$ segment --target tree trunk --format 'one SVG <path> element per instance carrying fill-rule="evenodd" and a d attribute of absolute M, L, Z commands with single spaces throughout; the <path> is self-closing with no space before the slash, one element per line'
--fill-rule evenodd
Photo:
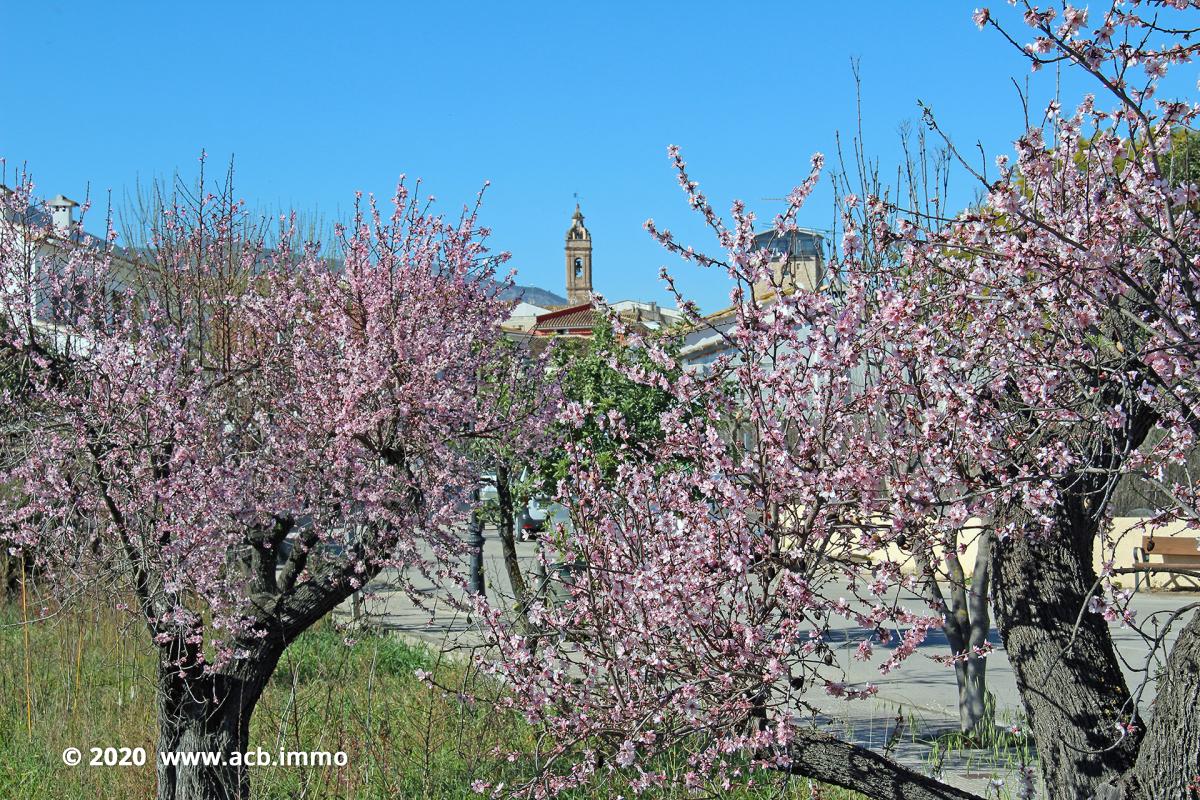
<path fill-rule="evenodd" d="M 982 652 L 991 628 L 991 616 L 989 612 L 990 561 L 994 534 L 989 524 L 977 537 L 977 553 L 970 584 L 954 549 L 947 553 L 945 561 L 949 592 L 944 595 L 938 583 L 938 575 L 926 558 L 918 556 L 921 568 L 926 577 L 926 593 L 943 607 L 944 629 L 952 655 L 959 659 L 955 664 L 961 732 L 981 741 L 995 726 L 994 699 L 986 684 L 986 653 Z"/>
<path fill-rule="evenodd" d="M 978 742 L 983 742 L 985 738 L 995 727 L 994 698 L 986 684 L 986 659 L 975 655 L 969 655 L 966 661 L 955 664 L 959 696 L 960 730 L 973 738 Z"/>
<path fill-rule="evenodd" d="M 496 466 L 496 483 L 499 512 L 497 529 L 502 546 L 503 560 L 519 613 L 524 614 L 528 591 L 520 566 L 516 550 L 515 537 L 515 523 L 514 502 L 510 482 L 510 474 L 507 464 L 499 463 Z"/>
<path fill-rule="evenodd" d="M 986 684 L 986 647 L 991 627 L 990 601 L 991 555 L 994 539 L 994 533 L 990 525 L 978 536 L 977 553 L 970 588 L 961 581 L 963 596 L 958 602 L 969 612 L 966 627 L 966 661 L 960 665 L 962 673 L 959 677 L 960 705 L 960 726 L 963 731 L 979 740 L 992 733 L 995 726 L 995 701 Z"/>
<path fill-rule="evenodd" d="M 1119 797 L 1152 800 L 1158 798 L 1182 798 L 1189 800 L 1200 797 L 1200 611 L 1196 611 L 1173 646 L 1167 661 L 1166 669 L 1159 683 L 1153 714 L 1134 769 L 1126 778 Z"/>
<path fill-rule="evenodd" d="M 1133 766 L 1142 733 L 1139 720 L 1134 733 L 1123 734 L 1119 724 L 1129 722 L 1134 707 L 1120 668 L 1106 620 L 1086 608 L 1098 584 L 1091 562 L 1096 522 L 1079 501 L 1059 509 L 1060 530 L 1048 538 L 1032 534 L 995 542 L 991 556 L 995 582 L 994 609 L 1037 749 L 1049 800 L 1080 800 L 1094 797 Z"/>
<path fill-rule="evenodd" d="M 234 753 L 244 754 L 249 749 L 249 724 L 252 712 L 278 659 L 278 655 L 246 659 L 230 674 L 201 675 L 194 669 L 181 676 L 178 670 L 160 666 L 158 681 L 158 715 L 159 731 L 157 769 L 157 800 L 246 800 L 250 794 L 249 775 L 246 765 L 229 763 Z M 162 754 L 178 755 L 177 764 L 164 764 Z M 216 763 L 205 763 L 205 754 L 215 754 Z M 196 758 L 198 763 L 183 763 L 185 758 Z"/>

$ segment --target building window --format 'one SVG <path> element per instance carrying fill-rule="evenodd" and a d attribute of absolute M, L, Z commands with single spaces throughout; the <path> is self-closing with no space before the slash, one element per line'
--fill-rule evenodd
<path fill-rule="evenodd" d="M 582 277 L 583 273 L 583 262 L 582 258 L 578 257 L 574 261 L 574 276 L 578 278 Z"/>

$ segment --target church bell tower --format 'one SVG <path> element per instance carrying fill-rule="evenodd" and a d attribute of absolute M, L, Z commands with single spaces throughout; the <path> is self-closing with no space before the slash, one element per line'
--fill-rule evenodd
<path fill-rule="evenodd" d="M 566 286 L 568 303 L 573 306 L 590 302 L 592 289 L 592 245 L 590 233 L 584 225 L 583 218 L 579 205 L 577 204 L 566 238 L 565 252 L 566 256 Z"/>

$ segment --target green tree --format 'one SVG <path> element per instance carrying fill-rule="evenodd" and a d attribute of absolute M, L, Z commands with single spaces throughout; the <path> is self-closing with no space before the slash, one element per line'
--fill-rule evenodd
<path fill-rule="evenodd" d="M 636 382 L 615 369 L 614 365 L 643 368 L 649 373 L 662 373 L 664 369 L 649 358 L 644 349 L 632 346 L 621 340 L 607 320 L 598 321 L 591 338 L 565 339 L 557 342 L 552 354 L 550 369 L 559 379 L 564 403 L 576 402 L 583 407 L 585 414 L 582 426 L 555 423 L 551 442 L 583 444 L 608 475 L 613 475 L 619 461 L 630 459 L 629 442 L 615 440 L 599 421 L 614 411 L 620 414 L 632 436 L 633 455 L 650 459 L 664 434 L 660 421 L 661 415 L 679 403 L 672 394 L 659 387 Z M 538 472 L 547 490 L 551 492 L 568 473 L 568 458 L 560 446 L 541 457 Z M 674 356 L 680 344 L 672 331 L 654 334 L 665 338 Z M 667 370 L 665 376 L 669 382 L 678 377 L 677 371 Z M 617 458 L 617 449 L 625 447 L 622 458 Z"/>

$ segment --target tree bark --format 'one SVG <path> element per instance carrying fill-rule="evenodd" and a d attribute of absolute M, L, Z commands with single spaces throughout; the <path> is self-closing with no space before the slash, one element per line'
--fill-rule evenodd
<path fill-rule="evenodd" d="M 961 664 L 963 674 L 959 677 L 960 701 L 960 726 L 963 731 L 978 738 L 990 733 L 995 725 L 995 700 L 986 683 L 987 654 L 984 650 L 991 627 L 990 602 L 991 551 L 995 534 L 990 527 L 979 535 L 971 585 L 967 588 L 965 579 L 961 581 L 962 597 L 958 600 L 967 611 L 965 652 L 967 660 Z"/>
<path fill-rule="evenodd" d="M 925 557 L 917 557 L 926 576 L 926 594 L 942 605 L 947 639 L 952 654 L 960 659 L 955 664 L 961 732 L 980 739 L 995 726 L 994 699 L 986 684 L 986 653 L 980 654 L 991 628 L 991 617 L 989 610 L 990 559 L 994 534 L 989 526 L 979 534 L 976 557 L 970 587 L 956 552 L 948 552 L 945 560 L 949 590 L 947 597 L 938 584 L 938 575 Z"/>
<path fill-rule="evenodd" d="M 158 783 L 156 800 L 246 800 L 249 796 L 249 774 L 246 766 L 227 764 L 231 756 L 248 750 L 250 720 L 255 707 L 284 650 L 291 642 L 353 593 L 349 579 L 354 574 L 350 560 L 319 570 L 311 579 L 297 584 L 295 577 L 305 570 L 307 553 L 294 551 L 285 568 L 281 591 L 273 595 L 263 594 L 256 599 L 253 628 L 266 631 L 266 636 L 230 644 L 249 653 L 220 672 L 204 674 L 195 646 L 187 643 L 185 633 L 160 648 L 158 695 L 159 754 L 166 752 L 219 753 L 223 764 L 156 764 Z M 377 566 L 360 575 L 368 581 L 379 572 Z M 183 668 L 161 666 L 173 662 L 186 664 Z"/>
<path fill-rule="evenodd" d="M 516 605 L 516 609 L 522 620 L 522 624 L 527 626 L 526 609 L 529 591 L 520 566 L 516 549 L 515 532 L 515 509 L 508 465 L 504 463 L 496 463 L 496 482 L 499 511 L 497 528 L 502 547 L 503 560 Z"/>
<path fill-rule="evenodd" d="M 1082 800 L 1095 797 L 1134 765 L 1141 736 L 1140 723 L 1133 733 L 1123 733 L 1119 725 L 1132 719 L 1138 723 L 1106 621 L 1086 608 L 1099 583 L 1092 566 L 1092 548 L 1098 525 L 1082 501 L 1066 501 L 1058 511 L 1060 530 L 1051 536 L 1015 535 L 995 542 L 992 552 L 995 615 L 1010 659 L 1031 732 L 1035 740 L 1049 800 Z"/>
<path fill-rule="evenodd" d="M 252 712 L 278 660 L 278 654 L 257 655 L 242 661 L 231 672 L 202 675 L 195 669 L 181 672 L 176 668 L 160 665 L 158 680 L 158 719 L 157 800 L 246 800 L 250 795 L 249 772 L 244 764 L 229 764 L 234 753 L 245 753 L 249 748 L 249 725 Z M 184 754 L 217 754 L 218 763 L 183 763 Z M 164 764 L 163 753 L 181 755 L 176 764 Z"/>
<path fill-rule="evenodd" d="M 868 749 L 816 731 L 799 732 L 789 750 L 791 761 L 789 772 L 859 792 L 875 800 L 980 800 L 979 796 L 952 786 L 898 764 L 885 756 Z"/>
<path fill-rule="evenodd" d="M 1153 800 L 1159 798 L 1180 798 L 1190 800 L 1200 796 L 1200 610 L 1191 617 L 1172 649 L 1158 687 L 1153 716 L 1140 749 L 1135 766 L 1122 782 L 1119 792 L 1114 796 L 1136 800 Z"/>
<path fill-rule="evenodd" d="M 994 698 L 986 683 L 986 659 L 972 654 L 967 656 L 966 660 L 955 665 L 959 699 L 960 731 L 980 742 L 995 727 Z"/>

